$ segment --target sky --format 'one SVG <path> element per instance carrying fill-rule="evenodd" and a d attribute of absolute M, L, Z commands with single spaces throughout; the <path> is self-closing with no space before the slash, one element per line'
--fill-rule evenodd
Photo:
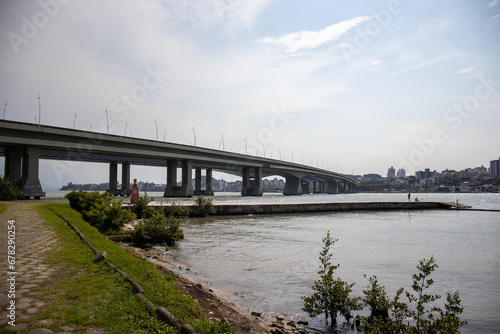
<path fill-rule="evenodd" d="M 150 0 L 136 1 L 58 0 L 16 1 L 0 0 L 0 99 L 6 119 L 100 132 L 207 147 L 309 164 L 348 174 L 378 173 L 385 176 L 389 167 L 404 168 L 410 175 L 425 168 L 440 171 L 448 168 L 458 170 L 488 164 L 500 156 L 500 6 L 498 0 L 383 1 L 291 0 Z M 60 162 L 41 160 L 40 179 L 45 188 L 57 187 L 68 182 L 87 183 L 108 181 L 108 166 L 101 164 L 72 163 L 61 171 Z M 165 182 L 166 172 L 162 169 L 133 167 L 132 176 L 146 181 Z M 5 162 L 0 158 L 0 175 Z"/>

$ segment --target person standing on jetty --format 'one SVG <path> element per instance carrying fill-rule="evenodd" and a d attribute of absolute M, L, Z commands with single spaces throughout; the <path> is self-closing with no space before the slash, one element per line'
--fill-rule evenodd
<path fill-rule="evenodd" d="M 409 192 L 408 195 L 408 201 L 411 201 L 411 192 Z"/>

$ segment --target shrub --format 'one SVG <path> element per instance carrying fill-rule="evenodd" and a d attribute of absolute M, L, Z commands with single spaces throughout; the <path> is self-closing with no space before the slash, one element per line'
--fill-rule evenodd
<path fill-rule="evenodd" d="M 333 279 L 334 271 L 340 266 L 331 264 L 331 259 L 330 248 L 339 239 L 331 239 L 329 230 L 326 237 L 323 240 L 324 246 L 320 256 L 321 265 L 318 274 L 320 278 L 316 280 L 311 288 L 315 291 L 311 297 L 302 297 L 304 304 L 303 310 L 307 312 L 312 318 L 324 312 L 327 322 L 329 317 L 331 321 L 330 323 L 332 330 L 335 326 L 338 314 L 343 315 L 348 322 L 352 316 L 351 311 L 356 310 L 361 308 L 360 297 L 351 298 L 349 295 L 355 283 L 350 284 L 338 278 Z"/>
<path fill-rule="evenodd" d="M 93 226 L 97 228 L 102 232 L 116 231 L 120 229 L 124 224 L 133 220 L 136 218 L 135 214 L 128 210 L 122 210 L 122 200 L 114 201 L 112 194 L 106 193 L 100 193 L 97 191 L 91 192 L 81 191 L 73 191 L 67 194 L 66 197 L 69 201 L 71 207 L 82 214 L 83 218 Z"/>
<path fill-rule="evenodd" d="M 131 209 L 136 215 L 138 219 L 152 217 L 154 213 L 154 209 L 148 205 L 151 201 L 148 197 L 147 193 L 146 192 L 144 196 L 139 196 L 136 200 Z"/>
<path fill-rule="evenodd" d="M 204 217 L 208 216 L 211 212 L 213 208 L 213 206 L 212 199 L 208 199 L 203 196 L 198 196 L 196 200 L 195 201 L 195 205 L 192 206 L 190 211 L 190 215 L 196 217 Z"/>
<path fill-rule="evenodd" d="M 175 217 L 182 218 L 180 217 L 185 217 L 189 215 L 189 209 L 186 207 L 181 205 L 177 205 L 174 201 L 170 207 L 169 215 Z"/>
<path fill-rule="evenodd" d="M 10 201 L 19 199 L 23 199 L 25 197 L 24 194 L 18 186 L 13 182 L 7 179 L 0 177 L 0 201 Z"/>
<path fill-rule="evenodd" d="M 142 246 L 149 243 L 152 244 L 165 243 L 170 246 L 174 244 L 174 242 L 183 238 L 183 231 L 180 227 L 181 223 L 181 219 L 171 216 L 166 217 L 159 212 L 155 212 L 152 217 L 144 220 L 136 225 L 132 235 L 135 244 Z"/>
<path fill-rule="evenodd" d="M 426 307 L 427 303 L 440 299 L 441 295 L 434 295 L 425 293 L 434 282 L 429 276 L 438 266 L 432 256 L 429 260 L 422 259 L 417 266 L 419 273 L 412 275 L 413 281 L 412 288 L 413 292 L 407 291 L 405 294 L 404 288 L 399 288 L 393 301 L 389 302 L 389 306 L 391 310 L 392 317 L 375 317 L 372 319 L 365 319 L 365 324 L 370 332 L 379 333 L 460 333 L 459 328 L 468 322 L 460 320 L 459 315 L 464 311 L 460 306 L 460 300 L 458 290 L 453 294 L 447 293 L 447 302 L 445 305 L 445 311 L 435 306 L 430 309 Z M 379 286 L 374 275 L 374 280 L 370 279 L 371 286 L 371 290 L 364 290 L 365 295 L 364 302 L 371 307 L 373 317 L 373 310 L 382 309 L 387 306 L 387 300 L 384 287 Z M 408 304 L 399 300 L 404 293 L 408 300 Z M 406 321 L 413 318 L 413 322 Z"/>

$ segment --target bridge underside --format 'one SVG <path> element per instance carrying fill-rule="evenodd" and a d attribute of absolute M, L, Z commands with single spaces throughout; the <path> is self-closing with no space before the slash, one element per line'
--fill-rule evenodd
<path fill-rule="evenodd" d="M 133 158 L 122 156 L 107 156 L 95 154 L 79 155 L 58 151 L 42 150 L 34 147 L 20 146 L 12 146 L 0 150 L 0 155 L 5 155 L 5 177 L 18 184 L 24 193 L 26 198 L 32 197 L 36 199 L 45 196 L 39 178 L 39 159 L 64 160 L 109 163 L 109 187 L 108 191 L 116 196 L 129 196 L 131 192 L 130 181 L 130 165 L 162 166 L 167 169 L 167 182 L 164 193 L 164 197 L 191 197 L 195 195 L 213 195 L 212 182 L 212 174 L 214 170 L 242 177 L 242 196 L 261 196 L 263 193 L 262 178 L 275 175 L 284 177 L 286 180 L 283 195 L 299 195 L 313 193 L 322 193 L 333 194 L 357 192 L 356 184 L 332 178 L 320 178 L 312 175 L 275 170 L 267 168 L 228 166 L 193 162 L 192 160 L 173 160 Z M 121 163 L 121 188 L 118 188 L 118 167 Z M 202 170 L 205 170 L 206 187 L 202 188 Z M 177 175 L 179 167 L 181 171 L 181 181 L 177 183 Z M 193 188 L 193 168 L 195 172 L 195 183 Z"/>
<path fill-rule="evenodd" d="M 27 198 L 39 198 L 45 196 L 39 178 L 39 159 L 59 160 L 56 164 L 63 172 L 71 169 L 71 161 L 98 162 L 109 164 L 109 191 L 115 195 L 130 196 L 130 167 L 134 165 L 157 166 L 166 168 L 167 182 L 164 193 L 164 197 L 190 197 L 194 195 L 213 195 L 212 182 L 212 171 L 219 171 L 240 176 L 242 180 L 241 196 L 261 196 L 263 192 L 262 178 L 276 174 L 286 179 L 284 195 L 298 195 L 311 193 L 325 193 L 332 194 L 358 192 L 358 183 L 347 176 L 333 172 L 280 160 L 244 155 L 230 152 L 136 138 L 124 137 L 91 132 L 2 120 L 0 124 L 0 155 L 5 156 L 5 176 L 19 185 Z M 121 165 L 121 189 L 118 188 L 118 165 Z M 202 174 L 204 170 L 206 186 L 202 187 Z M 177 182 L 179 169 L 181 174 L 181 182 Z M 193 169 L 195 182 L 193 186 Z"/>

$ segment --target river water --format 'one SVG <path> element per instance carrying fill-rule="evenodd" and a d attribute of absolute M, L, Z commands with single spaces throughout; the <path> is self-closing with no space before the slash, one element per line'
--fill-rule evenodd
<path fill-rule="evenodd" d="M 413 274 L 420 259 L 434 257 L 439 267 L 432 275 L 435 281 L 431 293 L 441 294 L 445 302 L 446 292 L 459 291 L 464 311 L 462 318 L 470 323 L 462 328 L 462 333 L 500 333 L 500 212 L 432 210 L 425 211 L 352 212 L 261 216 L 210 217 L 201 219 L 186 219 L 183 225 L 185 239 L 163 255 L 164 259 L 175 262 L 182 268 L 176 270 L 210 287 L 241 308 L 261 312 L 265 315 L 277 314 L 308 321 L 313 328 L 325 328 L 324 316 L 312 320 L 302 309 L 301 297 L 313 294 L 310 287 L 317 278 L 322 240 L 328 231 L 339 241 L 331 248 L 334 263 L 341 264 L 335 273 L 347 282 L 355 282 L 352 295 L 361 296 L 369 281 L 363 275 L 376 275 L 391 299 L 399 287 L 410 289 Z M 281 202 L 390 201 L 407 201 L 407 194 L 369 194 L 285 196 L 279 195 L 267 195 L 257 198 L 243 198 L 237 194 L 216 194 L 213 201 L 222 203 L 255 202 L 268 203 Z M 458 202 L 482 209 L 500 209 L 500 194 L 419 194 L 411 194 L 425 201 Z M 170 201 L 174 199 L 160 199 L 161 194 L 151 193 L 155 200 Z M 179 203 L 188 200 L 175 199 Z"/>

